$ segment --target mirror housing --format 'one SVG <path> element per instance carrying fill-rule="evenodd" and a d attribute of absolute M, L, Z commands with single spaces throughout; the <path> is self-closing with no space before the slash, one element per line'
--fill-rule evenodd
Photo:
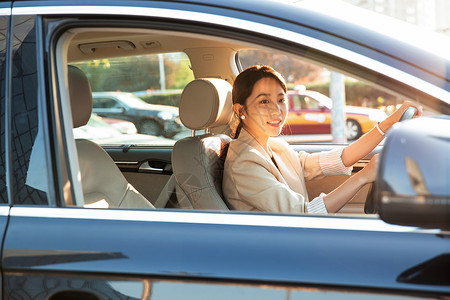
<path fill-rule="evenodd" d="M 450 116 L 440 116 L 438 117 L 423 117 L 395 124 L 389 131 L 380 157 L 375 194 L 375 199 L 381 219 L 389 223 L 403 225 L 431 228 L 450 229 Z"/>

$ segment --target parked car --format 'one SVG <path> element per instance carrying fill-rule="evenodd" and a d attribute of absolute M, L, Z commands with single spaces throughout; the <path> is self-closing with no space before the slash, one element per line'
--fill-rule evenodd
<path fill-rule="evenodd" d="M 298 88 L 288 92 L 289 107 L 289 111 L 285 127 L 283 129 L 283 134 L 331 134 L 331 111 L 333 102 L 330 98 L 318 92 L 307 90 L 303 88 Z M 348 140 L 354 140 L 358 138 L 363 134 L 369 131 L 379 122 L 383 121 L 387 116 L 385 112 L 377 109 L 355 106 L 345 106 L 346 124 L 346 136 Z"/>
<path fill-rule="evenodd" d="M 134 123 L 128 121 L 117 119 L 100 117 L 98 115 L 94 114 L 92 115 L 98 116 L 104 122 L 111 125 L 112 127 L 116 128 L 120 132 L 124 134 L 135 134 L 137 133 L 137 129 Z"/>
<path fill-rule="evenodd" d="M 74 1 L 56 0 L 16 1 L 0 1 L 0 190 L 1 298 L 6 299 L 375 299 L 447 299 L 450 294 L 449 174 L 450 82 L 450 42 L 446 38 L 422 33 L 415 27 L 402 31 L 402 26 L 379 22 L 363 10 L 354 11 L 349 7 L 327 14 L 327 7 L 319 4 L 317 9 L 273 1 L 209 0 L 143 1 L 107 0 Z M 242 53 L 248 50 L 270 51 L 269 57 L 305 61 L 347 74 L 422 105 L 429 116 L 403 122 L 388 132 L 385 143 L 355 165 L 353 174 L 363 168 L 375 153 L 380 153 L 380 169 L 373 200 L 379 213 L 363 214 L 369 186 L 364 187 L 337 215 L 303 215 L 237 211 L 204 209 L 194 208 L 201 202 L 220 201 L 220 164 L 223 145 L 211 143 L 207 155 L 197 148 L 186 149 L 181 157 L 172 158 L 174 146 L 134 143 L 101 146 L 91 141 L 74 138 L 73 129 L 85 125 L 90 118 L 90 86 L 99 75 L 98 84 L 111 84 L 113 78 L 130 85 L 150 77 L 156 83 L 164 70 L 168 82 L 194 74 L 196 78 L 214 78 L 226 85 L 233 82 L 241 68 Z M 346 180 L 348 176 L 334 176 L 306 183 L 310 199 L 322 192 L 327 193 Z M 215 161 L 218 165 L 187 170 L 183 179 L 174 179 L 172 164 L 195 160 L 201 166 L 207 161 Z M 200 100 L 191 104 L 202 118 L 215 103 L 203 99 L 218 99 L 213 89 L 209 94 L 192 94 Z M 337 145 L 295 144 L 292 149 L 313 152 L 331 149 Z M 180 184 L 188 184 L 199 201 L 190 201 L 180 189 Z M 202 189 L 200 178 L 212 174 L 218 176 Z M 177 141 L 174 145 L 200 139 L 196 136 Z M 113 68 L 119 62 L 126 65 L 122 73 Z M 137 69 L 141 71 L 138 79 L 126 72 Z M 218 192 L 215 197 L 201 196 L 209 192 Z M 133 57 L 140 64 L 129 64 Z"/>
<path fill-rule="evenodd" d="M 133 122 L 138 129 L 138 133 L 160 136 L 164 136 L 170 138 L 183 130 L 183 126 L 180 121 L 178 115 L 178 108 L 173 106 L 149 104 L 138 97 L 131 93 L 119 92 L 92 92 L 93 102 L 93 112 L 100 116 L 125 120 Z"/>
<path fill-rule="evenodd" d="M 136 129 L 133 123 L 126 121 L 116 119 L 102 118 L 95 114 L 92 114 L 91 117 L 86 125 L 73 129 L 75 139 L 87 139 L 99 144 L 110 145 L 125 145 L 141 143 L 163 144 L 165 145 L 174 143 L 174 141 L 160 136 L 154 136 L 136 133 Z"/>

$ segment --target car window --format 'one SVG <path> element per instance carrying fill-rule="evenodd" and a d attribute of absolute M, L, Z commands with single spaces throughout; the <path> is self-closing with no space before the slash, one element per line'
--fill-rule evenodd
<path fill-rule="evenodd" d="M 307 109 L 311 109 L 315 110 L 319 109 L 320 105 L 318 101 L 313 98 L 311 98 L 307 96 L 301 96 L 303 99 L 303 108 Z"/>
<path fill-rule="evenodd" d="M 93 97 L 93 107 L 94 109 L 101 108 L 119 108 L 123 107 L 122 105 L 115 100 L 111 98 L 97 97 Z"/>
<path fill-rule="evenodd" d="M 190 63 L 188 56 L 182 52 L 142 55 L 76 62 L 72 64 L 82 70 L 88 78 L 91 86 L 93 98 L 93 119 L 84 126 L 75 130 L 75 138 L 83 138 L 92 140 L 101 145 L 122 145 L 126 143 L 144 145 L 172 145 L 177 140 L 186 136 L 190 133 L 181 123 L 178 112 L 178 107 L 181 93 L 185 85 L 194 79 L 192 71 L 189 67 Z M 98 134 L 101 126 L 107 134 Z"/>
<path fill-rule="evenodd" d="M 321 150 L 313 151 L 331 150 L 334 143 L 331 133 L 332 108 L 340 104 L 330 98 L 330 79 L 337 75 L 345 86 L 345 96 L 340 103 L 346 110 L 346 126 L 349 142 L 371 130 L 377 122 L 384 120 L 404 99 L 382 87 L 355 79 L 328 69 L 317 62 L 306 61 L 298 54 L 290 54 L 274 48 L 270 52 L 267 47 L 260 51 L 257 44 L 247 44 L 238 39 L 220 38 L 204 34 L 184 36 L 184 31 L 161 32 L 148 29 L 110 28 L 102 29 L 80 28 L 73 33 L 69 51 L 66 55 L 68 64 L 64 68 L 76 68 L 86 76 L 90 86 L 94 105 L 89 121 L 83 119 L 83 126 L 72 128 L 75 140 L 89 140 L 105 147 L 132 187 L 143 194 L 155 207 L 161 195 L 175 199 L 173 208 L 193 209 L 194 205 L 182 203 L 187 198 L 169 178 L 175 168 L 172 147 L 177 140 L 190 136 L 191 132 L 181 124 L 178 109 L 181 94 L 185 86 L 195 78 L 213 77 L 232 83 L 240 70 L 255 64 L 269 64 L 279 71 L 287 81 L 289 114 L 281 137 L 293 144 L 319 142 L 328 145 Z M 101 38 L 104 34 L 103 29 L 112 35 L 121 36 L 125 30 L 136 46 L 133 57 L 118 48 L 105 49 L 103 42 L 99 42 L 100 51 L 85 53 L 82 46 L 93 37 Z M 78 160 L 84 196 L 84 205 L 96 204 L 100 193 L 86 192 L 93 183 L 83 173 L 96 169 L 91 162 L 82 165 L 84 161 L 78 151 Z M 335 181 L 310 180 L 316 185 L 305 184 L 309 199 L 315 199 L 321 192 L 329 193 L 345 179 L 344 174 Z M 162 41 L 173 42 L 178 52 L 159 53 L 164 49 L 145 46 L 144 39 L 154 39 L 155 35 Z M 187 170 L 184 178 L 175 182 L 196 187 L 202 169 L 196 170 L 192 167 Z M 352 213 L 363 213 L 365 190 L 360 195 Z M 185 160 L 193 159 L 200 165 L 199 155 L 192 150 L 187 150 L 181 158 Z M 215 155 L 227 147 L 219 146 L 210 153 Z M 368 161 L 363 161 L 353 172 L 363 167 Z M 121 197 L 125 193 L 119 193 L 110 197 Z M 310 151 L 306 148 L 293 148 L 297 150 Z M 220 176 L 213 179 L 220 183 Z M 153 150 L 161 151 L 154 155 Z M 59 60 L 61 65 L 67 61 Z M 92 157 L 88 151 L 86 157 Z M 122 147 L 106 147 L 110 145 Z"/>

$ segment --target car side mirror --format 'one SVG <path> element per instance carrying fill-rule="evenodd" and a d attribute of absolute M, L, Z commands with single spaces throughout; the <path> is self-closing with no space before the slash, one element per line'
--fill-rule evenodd
<path fill-rule="evenodd" d="M 427 118 L 423 117 L 398 123 L 390 130 L 385 142 L 380 158 L 375 194 L 375 200 L 381 219 L 389 223 L 430 228 L 450 229 L 450 129 L 450 115 L 441 117 Z"/>

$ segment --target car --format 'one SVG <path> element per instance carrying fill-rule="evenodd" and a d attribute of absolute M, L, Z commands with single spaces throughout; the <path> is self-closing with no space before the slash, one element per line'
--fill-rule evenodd
<path fill-rule="evenodd" d="M 122 133 L 127 134 L 135 134 L 137 133 L 137 129 L 135 125 L 131 122 L 123 120 L 110 118 L 106 118 L 98 117 L 104 122 L 111 125 L 117 129 Z"/>
<path fill-rule="evenodd" d="M 179 119 L 178 114 L 178 108 L 167 105 L 157 105 L 147 103 L 131 93 L 119 92 L 93 92 L 93 112 L 100 116 L 105 117 L 125 120 L 133 122 L 138 129 L 138 133 L 159 136 L 164 136 L 170 138 L 181 132 L 184 128 Z"/>
<path fill-rule="evenodd" d="M 285 127 L 283 129 L 283 134 L 331 134 L 331 111 L 333 102 L 330 98 L 316 91 L 306 90 L 304 86 L 288 92 L 288 103 L 289 111 Z M 346 136 L 348 140 L 355 140 L 372 129 L 377 123 L 382 121 L 387 117 L 386 113 L 380 110 L 371 108 L 356 106 L 345 106 L 346 124 Z"/>
<path fill-rule="evenodd" d="M 131 1 L 123 0 L 66 1 L 62 0 L 31 1 L 13 0 L 0 2 L 0 187 L 1 295 L 3 299 L 310 299 L 447 299 L 450 294 L 449 172 L 450 84 L 450 43 L 448 38 L 419 30 L 414 26 L 384 19 L 380 20 L 369 12 L 335 1 L 344 8 L 328 10 L 320 1 L 303 1 L 293 4 L 278 1 L 204 0 Z M 150 139 L 101 143 L 74 137 L 74 131 L 92 118 L 92 90 L 128 91 L 185 89 L 181 95 L 194 101 L 186 105 L 180 100 L 180 119 L 185 125 L 184 111 L 199 112 L 190 118 L 191 122 L 215 122 L 214 116 L 225 111 L 216 100 L 221 92 L 228 94 L 230 85 L 242 69 L 252 64 L 270 64 L 280 71 L 292 86 L 300 78 L 316 74 L 318 79 L 330 69 L 389 93 L 384 99 L 407 100 L 423 106 L 424 117 L 402 121 L 387 132 L 384 143 L 354 165 L 353 174 L 360 171 L 378 152 L 380 165 L 375 186 L 366 185 L 338 214 L 328 215 L 285 214 L 229 210 L 220 195 L 222 156 L 231 137 L 221 134 L 229 129 L 204 126 L 184 130 L 179 140 L 167 139 L 154 145 Z M 309 198 L 332 191 L 349 176 L 334 176 L 307 183 Z M 291 148 L 314 153 L 340 146 L 335 144 L 293 143 Z M 191 83 L 205 82 L 205 93 L 186 94 Z M 214 80 L 221 89 L 207 89 Z M 172 100 L 165 97 L 161 103 L 172 106 Z M 214 200 L 222 208 L 210 208 Z"/>
<path fill-rule="evenodd" d="M 103 118 L 95 114 L 93 114 L 86 125 L 73 129 L 74 139 L 87 139 L 99 144 L 108 145 L 106 144 L 115 145 L 130 145 L 130 144 L 143 142 L 155 144 L 161 144 L 166 145 L 174 142 L 173 140 L 158 136 L 152 136 L 144 134 L 137 134 L 133 123 L 117 119 Z"/>

